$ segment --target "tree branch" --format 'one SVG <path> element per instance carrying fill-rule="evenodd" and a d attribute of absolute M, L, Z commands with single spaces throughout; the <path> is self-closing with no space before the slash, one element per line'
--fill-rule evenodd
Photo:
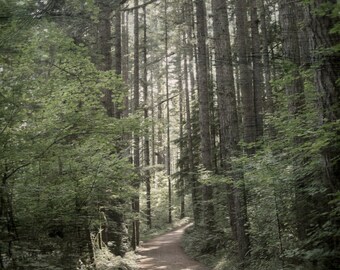
<path fill-rule="evenodd" d="M 153 3 L 159 1 L 157 0 L 151 0 L 145 3 L 141 4 L 140 5 L 129 8 L 122 9 L 121 11 L 132 11 L 136 9 L 141 8 Z"/>
<path fill-rule="evenodd" d="M 164 104 L 162 103 L 169 101 L 167 100 L 171 100 L 178 96 L 179 96 L 179 94 L 175 94 L 177 95 L 172 96 L 167 99 L 163 100 L 158 103 L 158 106 Z"/>
<path fill-rule="evenodd" d="M 164 56 L 163 56 L 159 58 L 154 60 L 155 61 L 149 62 L 148 61 L 147 66 L 149 66 L 157 63 L 161 61 L 166 57 Z M 169 57 L 176 54 L 175 52 L 171 52 L 166 56 Z"/>

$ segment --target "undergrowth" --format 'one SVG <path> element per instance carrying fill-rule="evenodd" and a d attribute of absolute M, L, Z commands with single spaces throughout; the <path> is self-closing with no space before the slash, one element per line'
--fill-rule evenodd
<path fill-rule="evenodd" d="M 124 256 L 125 257 L 117 256 L 116 256 L 112 253 L 110 251 L 107 247 L 102 247 L 102 248 L 95 251 L 95 268 L 92 264 L 92 266 L 81 264 L 78 268 L 78 270 L 87 270 L 91 269 L 102 270 L 136 270 L 138 269 L 137 260 L 137 256 L 134 251 L 127 252 Z"/>
<path fill-rule="evenodd" d="M 96 262 L 96 269 L 99 270 L 136 270 L 138 269 L 137 260 L 137 255 L 132 251 L 126 253 L 124 257 L 116 256 L 115 256 L 107 249 L 102 249 L 100 253 L 98 255 L 97 253 Z"/>
<path fill-rule="evenodd" d="M 239 263 L 237 257 L 237 247 L 234 241 L 225 233 L 222 237 L 223 232 L 207 232 L 199 228 L 191 227 L 187 228 L 182 239 L 182 245 L 186 253 L 191 257 L 205 265 L 210 269 L 215 270 L 237 270 L 241 269 L 254 270 L 274 270 L 283 269 L 279 261 L 274 259 L 270 260 L 252 259 L 245 268 L 242 268 Z M 293 268 L 283 268 L 288 270 Z"/>

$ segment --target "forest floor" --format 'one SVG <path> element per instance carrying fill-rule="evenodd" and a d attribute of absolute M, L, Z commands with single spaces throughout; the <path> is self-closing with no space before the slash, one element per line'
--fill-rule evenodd
<path fill-rule="evenodd" d="M 156 269 L 183 270 L 208 270 L 208 268 L 188 257 L 181 246 L 181 238 L 184 232 L 187 227 L 192 226 L 189 224 L 176 229 L 163 235 L 157 237 L 145 243 L 138 249 L 139 259 L 139 269 L 147 269 L 149 270 Z"/>

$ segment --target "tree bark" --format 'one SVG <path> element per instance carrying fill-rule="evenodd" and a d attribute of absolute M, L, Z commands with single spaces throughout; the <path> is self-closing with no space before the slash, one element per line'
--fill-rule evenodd
<path fill-rule="evenodd" d="M 182 68 L 182 57 L 181 53 L 178 53 L 177 62 L 177 74 L 178 78 L 177 80 L 179 95 L 179 130 L 180 146 L 179 144 L 180 152 L 180 160 L 182 161 L 180 165 L 179 187 L 180 207 L 180 217 L 181 219 L 185 217 L 185 186 L 184 167 L 183 161 L 185 153 L 184 140 L 183 142 L 184 137 L 183 126 L 184 122 L 183 95 L 183 89 Z"/>
<path fill-rule="evenodd" d="M 122 73 L 122 36 L 121 11 L 120 4 L 118 4 L 115 8 L 114 12 L 115 14 L 115 19 L 114 28 L 115 34 L 114 32 L 115 38 L 114 44 L 115 50 L 115 73 L 120 76 Z M 122 111 L 118 104 L 115 104 L 114 107 L 115 111 L 114 113 L 116 118 L 120 118 L 122 114 Z"/>
<path fill-rule="evenodd" d="M 151 186 L 150 163 L 150 148 L 149 133 L 149 129 L 145 130 L 144 141 L 144 149 L 145 173 L 146 195 L 146 207 L 147 224 L 150 230 L 152 226 L 151 207 Z M 144 5 L 143 10 L 143 19 L 144 23 L 143 28 L 143 84 L 144 106 L 144 118 L 147 123 L 149 116 L 149 109 L 148 102 L 149 104 L 148 89 L 148 83 L 147 60 L 147 23 L 146 8 Z"/>
<path fill-rule="evenodd" d="M 226 2 L 225 0 L 213 0 L 212 3 L 215 56 L 216 77 L 217 97 L 220 132 L 220 153 L 221 161 L 220 161 L 222 173 L 226 174 L 232 170 L 231 159 L 232 156 L 237 154 L 238 149 L 237 145 L 239 141 L 239 132 L 234 80 L 230 40 L 228 12 Z M 229 214 L 230 218 L 230 223 L 234 238 L 237 240 L 236 221 L 234 197 L 232 184 L 226 184 Z"/>
<path fill-rule="evenodd" d="M 167 8 L 168 10 L 167 0 L 164 1 L 165 27 L 165 72 L 166 80 L 165 84 L 166 90 L 166 103 L 167 107 L 166 112 L 166 117 L 167 125 L 166 123 L 167 141 L 167 145 L 166 149 L 167 157 L 167 164 L 166 164 L 168 183 L 168 223 L 172 223 L 172 194 L 171 167 L 171 163 L 170 132 L 170 109 L 169 86 L 169 74 L 168 51 L 168 20 L 167 15 L 168 17 Z"/>
<path fill-rule="evenodd" d="M 193 214 L 195 224 L 199 224 L 199 219 L 200 213 L 198 193 L 198 183 L 195 174 L 194 175 L 195 169 L 193 146 L 192 123 L 190 100 L 189 79 L 191 71 L 189 71 L 188 64 L 188 54 L 192 53 L 192 49 L 188 41 L 188 37 L 184 32 L 183 37 L 185 46 L 184 55 L 184 71 L 183 69 L 184 77 L 184 86 L 185 98 L 186 126 L 185 124 L 188 147 L 187 145 L 188 159 L 188 167 L 189 175 L 188 177 L 190 181 L 191 187 Z"/>
<path fill-rule="evenodd" d="M 320 96 L 319 101 L 321 124 L 334 123 L 340 118 L 340 105 L 339 107 L 340 97 L 339 84 L 336 83 L 340 76 L 340 65 L 337 54 L 326 54 L 318 53 L 320 50 L 334 46 L 339 44 L 340 37 L 339 32 L 330 34 L 330 30 L 335 26 L 336 20 L 328 15 L 321 16 L 316 14 L 315 10 L 320 9 L 324 2 L 320 0 L 314 0 L 310 2 L 309 13 L 309 31 L 310 49 L 313 53 L 312 60 L 317 67 L 314 71 L 314 79 L 317 90 Z M 338 148 L 330 146 L 323 151 L 324 182 L 329 191 L 334 194 L 340 190 L 340 183 L 338 179 L 340 172 L 340 160 L 337 158 L 340 154 Z M 333 0 L 328 2 L 329 4 L 338 5 L 337 1 Z"/>
<path fill-rule="evenodd" d="M 129 35 L 128 31 L 129 27 L 128 22 L 128 16 L 125 14 L 123 14 L 122 25 L 123 23 L 122 30 L 122 77 L 125 84 L 127 87 L 129 84 Z M 124 100 L 124 106 L 123 113 L 122 113 L 124 117 L 127 117 L 129 113 L 129 95 L 126 95 L 125 99 Z"/>
<path fill-rule="evenodd" d="M 198 82 L 199 104 L 199 119 L 201 142 L 201 156 L 204 169 L 211 173 L 214 170 L 213 163 L 210 126 L 211 127 L 210 119 L 209 104 L 208 68 L 208 52 L 206 43 L 207 41 L 207 33 L 206 10 L 205 2 L 202 0 L 195 0 L 196 8 L 197 34 L 197 47 L 198 51 L 197 55 L 198 67 L 198 71 L 197 78 Z M 212 201 L 213 197 L 213 187 L 208 185 L 203 185 L 203 206 L 204 224 L 209 230 L 213 230 L 215 223 L 214 205 Z"/>
<path fill-rule="evenodd" d="M 134 92 L 133 109 L 135 113 L 139 111 L 139 82 L 140 78 L 139 67 L 139 47 L 140 49 L 139 42 L 139 10 L 135 8 L 134 13 L 134 86 L 133 84 Z M 140 206 L 139 199 L 139 195 L 135 195 L 137 196 L 133 199 L 132 207 L 134 214 L 133 226 L 132 245 L 133 249 L 136 249 L 137 246 L 139 246 L 139 225 L 140 223 L 139 218 Z M 140 141 L 139 134 L 134 134 L 134 165 L 138 175 L 140 175 Z M 134 181 L 136 181 L 134 186 L 139 194 L 140 181 L 139 183 L 139 177 Z M 133 0 L 136 7 L 138 4 L 138 0 Z"/>
<path fill-rule="evenodd" d="M 186 29 L 184 38 L 186 46 L 185 53 L 184 69 L 185 83 L 186 117 L 187 115 L 186 125 L 188 144 L 189 169 L 190 173 L 191 192 L 192 200 L 194 222 L 195 226 L 200 224 L 202 211 L 201 203 L 202 187 L 197 178 L 197 158 L 194 153 L 194 135 L 197 128 L 193 120 L 195 117 L 196 113 L 195 109 L 192 109 L 191 105 L 197 100 L 195 86 L 196 88 L 195 68 L 196 70 L 195 61 L 195 47 L 192 41 L 195 38 L 194 7 L 192 0 L 186 0 L 184 6 L 184 14 Z"/>
<path fill-rule="evenodd" d="M 237 33 L 237 42 L 238 60 L 240 76 L 239 83 L 242 96 L 243 115 L 244 137 L 244 141 L 247 143 L 251 143 L 255 142 L 256 138 L 256 120 L 254 102 L 254 94 L 252 86 L 252 74 L 250 68 L 250 64 L 248 60 L 249 44 L 249 34 L 246 23 L 246 19 L 247 9 L 246 0 L 236 1 L 235 8 L 236 21 Z M 254 151 L 250 149 L 249 153 L 253 153 Z"/>
<path fill-rule="evenodd" d="M 283 56 L 285 61 L 290 64 L 288 72 L 291 72 L 293 79 L 285 85 L 286 94 L 288 97 L 288 108 L 292 118 L 297 117 L 302 113 L 302 107 L 304 104 L 304 95 L 303 97 L 304 90 L 303 81 L 299 71 L 300 65 L 300 50 L 296 12 L 297 8 L 296 3 L 289 0 L 281 0 L 279 8 L 280 14 L 280 20 L 282 32 L 283 48 Z M 297 177 L 295 185 L 295 208 L 296 220 L 297 234 L 300 240 L 307 238 L 307 227 L 309 222 L 308 218 L 306 186 L 308 185 L 306 177 Z M 295 138 L 293 143 L 297 146 L 302 144 L 301 138 Z"/>
<path fill-rule="evenodd" d="M 268 25 L 267 12 L 265 7 L 264 0 L 261 0 L 261 4 L 260 23 L 262 35 L 262 52 L 264 71 L 264 78 L 265 100 L 266 100 L 265 104 L 265 108 L 266 112 L 273 113 L 274 111 L 272 88 L 270 82 L 272 78 L 272 74 L 271 70 L 269 52 L 269 40 Z M 272 134 L 274 132 L 270 131 L 268 131 Z"/>
<path fill-rule="evenodd" d="M 112 59 L 111 48 L 112 46 L 111 41 L 112 37 L 111 30 L 111 16 L 114 10 L 114 5 L 113 5 L 102 0 L 98 0 L 97 4 L 99 8 L 98 37 L 98 41 L 99 53 L 101 58 L 97 64 L 98 69 L 104 71 L 112 70 Z M 125 255 L 126 250 L 123 246 L 124 238 L 126 237 L 126 233 L 123 214 L 119 210 L 105 209 L 105 214 L 107 218 L 107 224 L 105 228 L 104 240 L 107 244 L 110 241 L 116 242 L 112 250 L 116 255 Z M 104 95 L 102 101 L 109 117 L 115 117 L 115 106 L 112 99 L 112 93 L 110 89 L 102 89 L 103 95 Z M 121 205 L 123 202 L 115 200 L 111 200 L 110 203 L 114 206 Z M 120 43 L 121 42 L 120 21 L 119 24 L 119 38 L 116 37 L 116 41 Z M 120 61 L 120 66 L 119 71 L 121 74 L 121 52 L 118 61 Z M 121 50 L 121 46 L 117 44 L 116 50 Z M 119 6 L 115 8 L 119 11 Z"/>
<path fill-rule="evenodd" d="M 99 70 L 107 71 L 112 69 L 112 65 L 111 42 L 111 22 L 110 20 L 113 9 L 112 5 L 105 3 L 105 1 L 98 0 L 99 13 L 98 32 L 98 44 L 100 59 L 97 65 Z M 103 96 L 102 101 L 105 108 L 107 112 L 108 116 L 113 117 L 114 115 L 114 105 L 112 101 L 112 93 L 110 89 L 103 89 Z"/>
<path fill-rule="evenodd" d="M 240 0 L 235 2 L 235 9 L 237 33 L 237 43 L 239 70 L 239 85 L 242 96 L 243 119 L 244 143 L 254 143 L 256 139 L 256 122 L 254 94 L 252 86 L 252 75 L 250 71 L 250 64 L 248 60 L 249 44 L 249 35 L 246 23 L 247 6 L 245 0 Z M 246 199 L 246 193 L 243 176 L 239 175 L 236 179 L 240 182 L 234 189 L 235 199 L 235 206 L 237 218 L 237 226 L 238 248 L 239 258 L 242 263 L 246 262 L 246 259 L 249 254 L 250 248 L 250 243 L 247 225 L 248 223 Z M 250 155 L 254 153 L 254 148 L 252 145 L 246 149 L 247 154 Z"/>
<path fill-rule="evenodd" d="M 256 139 L 262 138 L 263 134 L 263 66 L 261 60 L 260 39 L 259 28 L 258 30 L 259 21 L 257 11 L 257 0 L 250 0 L 251 30 L 252 58 L 251 56 L 252 62 L 253 88 L 255 107 L 255 111 Z"/>

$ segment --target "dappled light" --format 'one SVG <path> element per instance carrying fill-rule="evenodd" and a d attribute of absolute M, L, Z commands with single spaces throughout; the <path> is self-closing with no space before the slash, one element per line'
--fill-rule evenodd
<path fill-rule="evenodd" d="M 190 270 L 334 270 L 339 268 L 340 241 L 339 237 L 340 217 L 340 57 L 340 0 L 16 0 L 0 0 L 0 270 L 122 270 L 155 269 Z"/>
<path fill-rule="evenodd" d="M 138 249 L 139 261 L 140 269 L 164 269 L 181 270 L 185 269 L 190 270 L 204 270 L 209 269 L 194 261 L 187 256 L 184 252 L 181 246 L 181 238 L 183 234 L 185 229 L 193 225 L 191 224 L 165 234 L 145 243 Z"/>

